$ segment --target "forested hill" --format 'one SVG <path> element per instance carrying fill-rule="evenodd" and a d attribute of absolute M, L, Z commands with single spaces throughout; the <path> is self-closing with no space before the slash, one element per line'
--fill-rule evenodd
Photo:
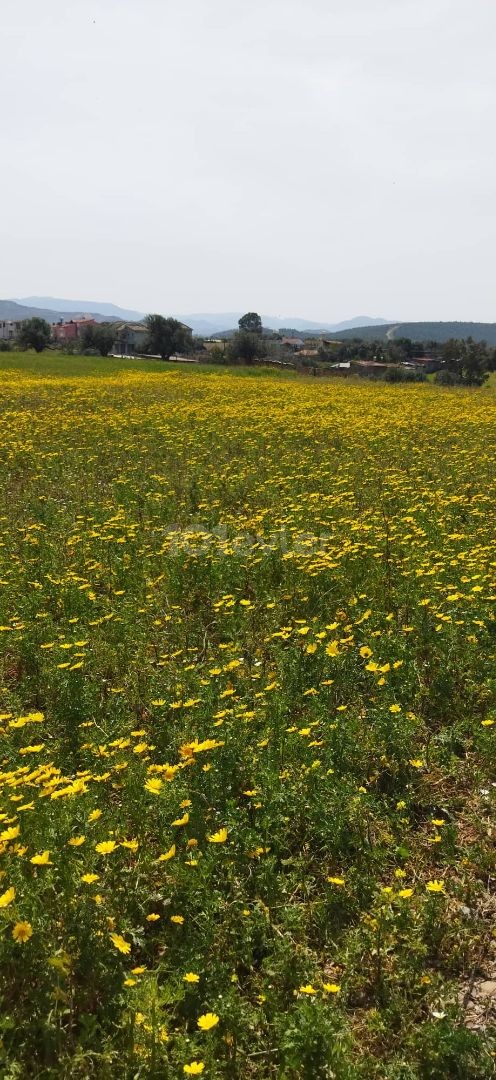
<path fill-rule="evenodd" d="M 471 337 L 476 341 L 485 341 L 489 344 L 496 345 L 496 323 L 486 323 L 454 321 L 452 322 L 409 322 L 393 323 L 380 326 L 367 326 L 327 335 L 330 340 L 350 340 L 358 338 L 362 340 L 393 340 L 406 337 L 414 341 L 443 343 L 451 339 L 464 339 Z"/>

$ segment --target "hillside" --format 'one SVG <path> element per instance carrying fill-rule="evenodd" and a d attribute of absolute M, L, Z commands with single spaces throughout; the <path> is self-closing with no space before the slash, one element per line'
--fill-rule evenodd
<path fill-rule="evenodd" d="M 316 336 L 324 334 L 331 340 L 392 340 L 404 337 L 421 342 L 444 342 L 452 338 L 467 338 L 471 336 L 475 341 L 485 341 L 491 345 L 496 345 L 496 323 L 487 323 L 452 321 L 387 322 L 379 318 L 369 319 L 365 316 L 359 316 L 337 323 L 320 323 L 291 316 L 282 317 L 262 315 L 263 326 L 268 330 L 290 329 L 303 336 Z M 141 321 L 144 317 L 140 312 L 122 308 L 110 303 L 95 301 L 60 300 L 48 297 L 26 297 L 22 303 L 16 300 L 0 300 L 0 320 L 21 320 L 36 316 L 41 317 L 52 323 L 63 318 L 67 320 L 84 314 L 91 315 L 99 322 L 115 322 L 123 320 Z M 193 333 L 205 336 L 229 337 L 237 327 L 241 312 L 178 314 L 180 320 L 192 328 Z"/>
<path fill-rule="evenodd" d="M 50 323 L 54 323 L 63 318 L 67 320 L 73 319 L 79 317 L 83 314 L 91 314 L 97 322 L 118 322 L 122 319 L 115 316 L 107 315 L 97 311 L 87 312 L 83 312 L 81 308 L 62 312 L 59 310 L 49 308 L 26 305 L 22 305 L 16 301 L 10 300 L 0 300 L 0 320 L 5 320 L 20 321 L 35 317 L 43 318 Z"/>
<path fill-rule="evenodd" d="M 23 298 L 16 298 L 16 302 L 27 307 L 44 308 L 57 313 L 70 316 L 76 313 L 105 317 L 105 319 L 116 319 L 120 321 L 140 321 L 144 318 L 144 314 L 138 311 L 122 308 L 112 303 L 93 301 L 69 300 L 51 297 L 30 296 Z"/>
<path fill-rule="evenodd" d="M 390 325 L 388 321 L 381 318 L 372 318 L 368 316 L 357 316 L 347 320 L 333 323 L 325 321 L 318 322 L 291 315 L 277 316 L 266 314 L 261 315 L 264 328 L 272 330 L 278 330 L 289 327 L 308 336 L 365 326 L 377 326 Z M 206 336 L 214 336 L 237 329 L 238 321 L 244 312 L 235 312 L 205 313 L 193 313 L 181 314 L 177 316 L 180 320 L 192 328 L 194 333 Z"/>
<path fill-rule="evenodd" d="M 391 323 L 380 326 L 371 325 L 358 329 L 349 329 L 329 334 L 329 339 L 350 340 L 357 338 L 364 340 L 392 340 L 404 337 L 421 342 L 436 342 L 443 343 L 453 338 L 464 339 L 471 337 L 476 341 L 485 341 L 491 345 L 496 345 L 496 323 L 464 322 L 460 321 L 440 322 L 411 322 Z"/>
<path fill-rule="evenodd" d="M 31 296 L 0 301 L 0 319 L 19 320 L 36 316 L 44 318 L 50 322 L 56 322 L 62 317 L 67 320 L 84 314 L 93 316 L 97 321 L 140 321 L 145 317 L 143 313 L 135 310 L 122 308 L 115 304 L 101 301 L 85 301 L 44 296 Z M 299 333 L 310 336 L 326 333 L 334 333 L 355 328 L 391 325 L 385 319 L 366 316 L 358 316 L 338 323 L 318 322 L 292 316 L 262 315 L 263 324 L 267 329 L 276 330 L 289 326 Z M 211 337 L 237 329 L 238 321 L 244 312 L 235 312 L 172 314 L 191 328 L 195 334 Z"/>

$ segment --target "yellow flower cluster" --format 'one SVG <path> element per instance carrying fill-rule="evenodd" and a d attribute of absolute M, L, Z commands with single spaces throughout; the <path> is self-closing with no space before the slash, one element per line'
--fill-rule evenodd
<path fill-rule="evenodd" d="M 305 1010 L 318 1009 L 359 1053 L 368 1046 L 366 1024 L 352 1022 L 356 1001 L 370 1003 L 370 1017 L 396 992 L 398 1017 L 408 1008 L 405 986 L 415 987 L 419 1017 L 435 1006 L 444 959 L 463 945 L 446 967 L 468 970 L 488 936 L 483 919 L 472 944 L 463 921 L 464 898 L 481 888 L 478 866 L 490 864 L 489 802 L 493 777 L 496 551 L 494 446 L 496 401 L 491 388 L 474 392 L 243 375 L 173 371 L 151 362 L 141 370 L 42 377 L 27 368 L 0 373 L 0 650 L 0 856 L 0 930 L 11 984 L 8 1010 L 27 1040 L 21 1072 L 35 1056 L 40 1023 L 59 1024 L 58 1045 L 67 1047 L 67 1016 L 78 1032 L 98 1013 L 94 1049 L 134 1076 L 152 1069 L 198 1076 L 218 1060 L 264 1063 L 271 1033 L 304 1022 Z M 292 1075 L 308 1067 L 276 1056 L 270 1067 Z"/>

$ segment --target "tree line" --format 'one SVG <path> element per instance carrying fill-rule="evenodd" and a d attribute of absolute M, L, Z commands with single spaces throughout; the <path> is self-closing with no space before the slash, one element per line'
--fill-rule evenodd
<path fill-rule="evenodd" d="M 176 319 L 158 314 L 148 314 L 143 322 L 147 332 L 140 351 L 146 354 L 158 356 L 165 360 L 176 354 L 183 355 L 191 354 L 195 349 L 192 331 Z M 229 355 L 232 362 L 251 363 L 264 355 L 265 349 L 262 340 L 263 331 L 261 318 L 257 313 L 249 312 L 239 320 L 238 329 L 229 344 Z M 77 341 L 78 349 L 85 354 L 98 354 L 103 357 L 109 354 L 116 339 L 116 326 L 111 323 L 95 323 L 84 327 Z M 50 345 L 52 337 L 51 325 L 41 317 L 33 317 L 23 322 L 16 343 L 23 349 L 34 349 L 38 354 Z"/>
<path fill-rule="evenodd" d="M 358 337 L 344 342 L 315 340 L 316 363 L 327 369 L 333 364 L 356 360 L 373 361 L 399 368 L 402 364 L 429 359 L 437 362 L 439 368 L 435 381 L 449 385 L 482 385 L 496 368 L 496 348 L 472 339 L 451 339 L 445 342 L 418 342 L 406 337 L 385 341 L 365 340 Z M 248 312 L 239 319 L 237 331 L 233 333 L 223 348 L 219 348 L 208 355 L 209 360 L 225 363 L 250 365 L 271 355 L 280 335 L 264 331 L 260 315 L 255 312 Z M 146 336 L 139 353 L 158 356 L 167 361 L 172 355 L 186 355 L 203 350 L 202 339 L 193 339 L 192 331 L 176 319 L 158 314 L 149 314 L 144 321 Z M 115 324 L 99 323 L 85 326 L 77 343 L 80 351 L 87 354 L 108 356 L 116 337 Z M 51 327 L 43 318 L 33 317 L 22 324 L 16 343 L 22 348 L 42 352 L 51 343 Z"/>
<path fill-rule="evenodd" d="M 158 355 L 163 359 L 168 359 L 176 353 L 186 353 L 193 350 L 192 332 L 177 320 L 156 314 L 149 314 L 144 321 L 147 332 L 142 351 L 154 355 Z M 84 327 L 77 341 L 78 348 L 83 354 L 108 356 L 116 339 L 116 323 L 95 323 Z M 32 349 L 39 353 L 48 347 L 52 340 L 52 332 L 50 324 L 41 317 L 33 317 L 23 322 L 16 340 L 17 345 L 24 349 Z"/>
<path fill-rule="evenodd" d="M 453 338 L 443 343 L 434 341 L 420 342 L 404 337 L 388 341 L 366 340 L 358 338 L 343 342 L 321 342 L 318 347 L 318 355 L 320 362 L 328 364 L 358 360 L 373 361 L 390 365 L 413 364 L 418 360 L 420 366 L 423 362 L 434 361 L 438 369 L 435 376 L 437 382 L 447 385 L 463 384 L 468 385 L 482 385 L 496 368 L 496 349 L 485 342 L 474 341 L 471 337 L 459 339 Z"/>

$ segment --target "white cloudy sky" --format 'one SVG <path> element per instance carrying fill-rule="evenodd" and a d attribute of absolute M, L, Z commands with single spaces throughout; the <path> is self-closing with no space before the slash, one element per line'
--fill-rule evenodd
<path fill-rule="evenodd" d="M 114 301 L 127 306 L 178 313 L 246 309 L 332 320 L 363 314 L 407 319 L 444 318 L 496 320 L 495 122 L 496 118 L 496 3 L 485 0 L 0 0 L 0 297 L 39 294 Z"/>

